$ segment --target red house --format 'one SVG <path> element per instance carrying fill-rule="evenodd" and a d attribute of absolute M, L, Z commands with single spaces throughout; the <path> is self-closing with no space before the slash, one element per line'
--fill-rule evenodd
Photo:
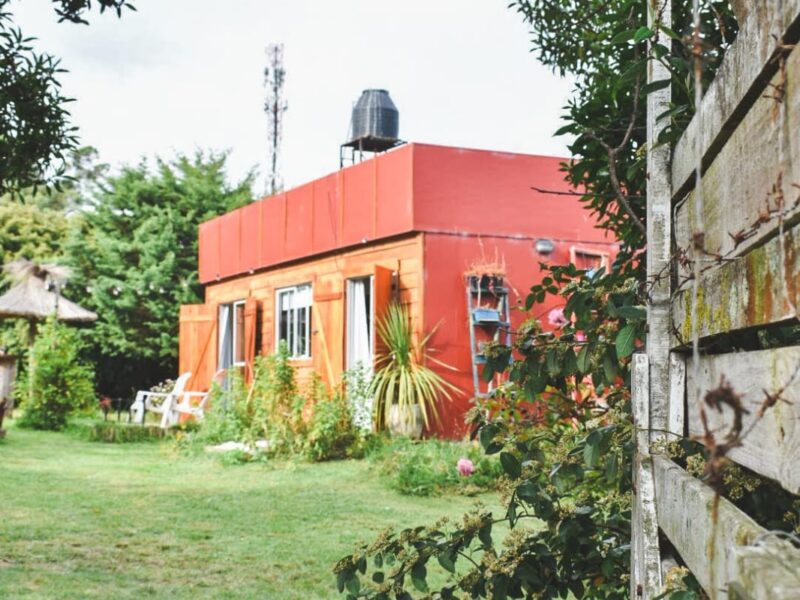
<path fill-rule="evenodd" d="M 515 309 L 530 287 L 541 279 L 539 263 L 575 263 L 584 268 L 606 264 L 615 253 L 617 245 L 602 232 L 575 196 L 536 192 L 533 187 L 550 191 L 569 191 L 557 158 L 410 143 L 283 193 L 263 199 L 202 224 L 199 231 L 199 279 L 205 286 L 205 304 L 180 307 L 180 372 L 192 371 L 191 388 L 205 390 L 217 368 L 247 364 L 258 353 L 272 353 L 281 339 L 287 342 L 301 377 L 316 371 L 329 384 L 337 384 L 343 371 L 360 361 L 371 365 L 375 350 L 374 321 L 393 297 L 408 306 L 415 331 L 424 334 L 439 325 L 429 347 L 438 359 L 456 368 L 455 372 L 430 365 L 465 393 L 440 407 L 442 422 L 433 433 L 456 438 L 465 432 L 463 417 L 475 397 L 474 375 L 480 368 L 479 343 L 498 331 L 504 336 L 506 319 L 512 330 L 528 315 Z M 466 274 L 502 271 L 511 315 L 496 310 L 499 300 L 490 293 L 470 293 Z M 473 315 L 478 307 L 488 308 L 479 319 Z M 500 327 L 481 321 L 501 321 Z"/>

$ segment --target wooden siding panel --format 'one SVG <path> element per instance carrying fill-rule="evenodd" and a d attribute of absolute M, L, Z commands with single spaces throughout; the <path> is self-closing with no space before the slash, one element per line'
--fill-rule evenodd
<path fill-rule="evenodd" d="M 332 255 L 208 285 L 206 289 L 206 305 L 216 305 L 249 298 L 258 300 L 261 322 L 262 353 L 272 353 L 275 347 L 275 291 L 280 288 L 309 282 L 313 285 L 314 303 L 312 309 L 312 360 L 296 361 L 299 379 L 306 380 L 312 371 L 316 371 L 330 384 L 337 384 L 344 365 L 344 283 L 346 278 L 374 274 L 376 267 L 390 273 L 395 272 L 399 263 L 406 268 L 399 276 L 401 293 L 409 304 L 414 322 L 420 327 L 422 313 L 421 290 L 417 285 L 423 280 L 421 246 L 416 236 L 390 242 L 362 247 Z M 213 371 L 216 366 L 216 355 L 214 354 L 211 367 Z"/>

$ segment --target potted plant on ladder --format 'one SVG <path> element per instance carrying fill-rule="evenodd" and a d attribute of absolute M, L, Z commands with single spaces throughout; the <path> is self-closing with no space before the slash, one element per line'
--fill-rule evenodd
<path fill-rule="evenodd" d="M 450 366 L 429 356 L 426 347 L 436 328 L 415 344 L 414 337 L 407 308 L 397 303 L 391 303 L 384 316 L 378 320 L 376 329 L 383 347 L 376 357 L 374 374 L 371 383 L 370 392 L 375 402 L 376 423 L 379 429 L 385 427 L 391 432 L 417 438 L 421 436 L 424 426 L 429 427 L 432 418 L 439 422 L 437 404 L 441 397 L 449 401 L 454 393 L 461 393 L 459 389 L 447 381 L 425 364 L 429 360 L 441 366 L 455 370 Z"/>

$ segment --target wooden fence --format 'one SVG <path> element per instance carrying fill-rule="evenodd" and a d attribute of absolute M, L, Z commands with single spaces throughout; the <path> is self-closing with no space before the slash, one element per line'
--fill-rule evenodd
<path fill-rule="evenodd" d="M 669 87 L 648 95 L 648 272 L 650 288 L 647 353 L 633 356 L 633 406 L 637 430 L 634 481 L 631 598 L 653 598 L 662 592 L 666 571 L 675 562 L 666 549 L 674 549 L 711 598 L 800 599 L 800 550 L 778 533 L 769 531 L 666 456 L 664 441 L 692 436 L 710 447 L 734 439 L 725 456 L 745 467 L 775 481 L 792 494 L 800 494 L 800 345 L 778 344 L 770 349 L 732 352 L 725 350 L 749 345 L 741 340 L 761 340 L 765 331 L 798 322 L 800 292 L 800 48 L 800 0 L 734 0 L 741 29 L 676 149 L 652 146 L 664 124 L 656 118 L 670 107 Z M 708 391 L 719 390 L 723 376 L 742 401 L 741 424 L 737 428 L 735 411 L 727 406 L 720 413 L 701 404 Z M 648 0 L 650 19 L 670 26 L 670 0 Z M 649 82 L 670 78 L 665 68 L 653 60 L 647 73 Z M 693 336 L 699 337 L 700 353 L 695 366 L 692 348 Z M 696 183 L 697 165 L 702 164 L 702 178 Z M 691 261 L 673 260 L 684 253 Z M 658 41 L 670 45 L 664 33 Z"/>

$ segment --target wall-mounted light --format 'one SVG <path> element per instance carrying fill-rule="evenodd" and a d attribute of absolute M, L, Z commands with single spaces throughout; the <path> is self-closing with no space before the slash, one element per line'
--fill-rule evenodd
<path fill-rule="evenodd" d="M 535 249 L 539 254 L 548 255 L 553 252 L 555 248 L 555 243 L 550 239 L 544 238 L 536 240 L 535 245 Z"/>

